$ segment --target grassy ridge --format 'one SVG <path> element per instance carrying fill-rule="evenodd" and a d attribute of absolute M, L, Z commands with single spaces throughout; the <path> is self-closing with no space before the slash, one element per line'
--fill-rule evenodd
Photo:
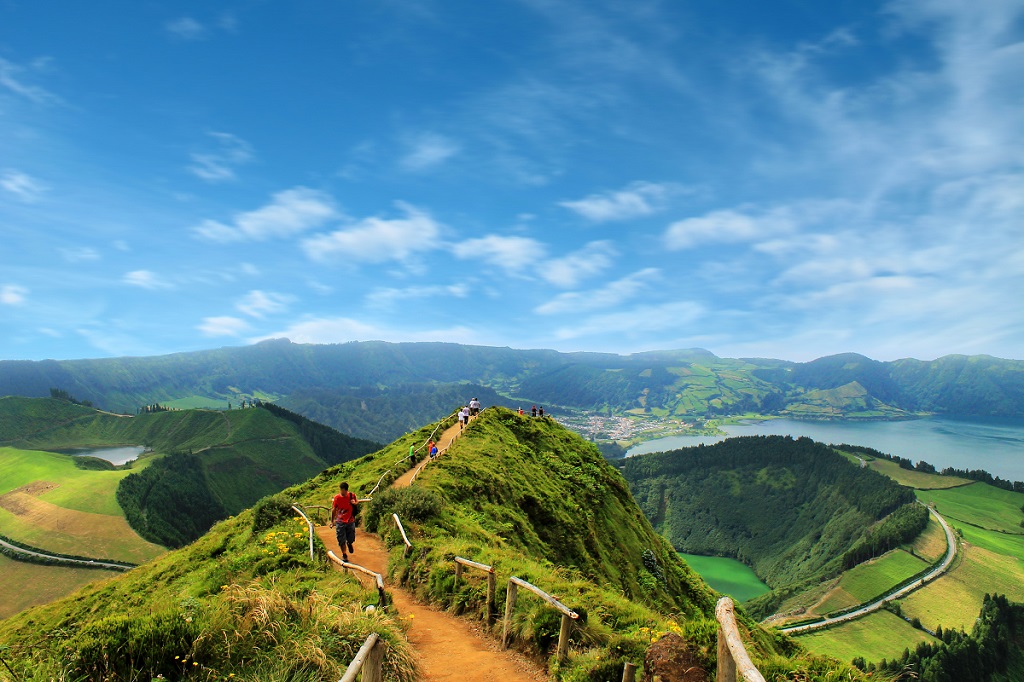
<path fill-rule="evenodd" d="M 948 518 L 995 531 L 1024 536 L 1024 528 L 1020 525 L 1024 518 L 1021 509 L 1024 504 L 1024 494 L 1005 490 L 982 483 L 973 483 L 967 486 L 950 490 L 919 490 L 916 495 L 923 501 L 934 504 L 941 513 Z"/>

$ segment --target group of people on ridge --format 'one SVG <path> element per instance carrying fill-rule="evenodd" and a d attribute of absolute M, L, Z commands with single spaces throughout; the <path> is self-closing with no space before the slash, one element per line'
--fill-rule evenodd
<path fill-rule="evenodd" d="M 468 423 L 471 417 L 475 417 L 480 413 L 481 407 L 480 401 L 475 397 L 471 399 L 468 405 L 464 406 L 458 411 L 458 416 L 461 431 Z"/>
<path fill-rule="evenodd" d="M 533 405 L 531 409 L 531 417 L 545 417 L 544 408 Z M 523 416 L 525 411 L 520 407 L 518 410 L 518 415 Z"/>

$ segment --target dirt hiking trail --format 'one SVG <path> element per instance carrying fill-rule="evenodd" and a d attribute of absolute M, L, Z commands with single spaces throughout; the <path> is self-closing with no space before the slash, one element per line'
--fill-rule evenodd
<path fill-rule="evenodd" d="M 456 617 L 415 600 L 411 594 L 397 585 L 385 583 L 398 616 L 409 623 L 407 637 L 417 656 L 419 679 L 425 682 L 455 681 L 464 682 L 542 682 L 548 679 L 543 669 L 517 652 L 501 649 L 500 642 L 486 634 L 484 624 Z M 378 536 L 360 530 L 348 561 L 387 576 L 388 553 Z M 444 432 L 436 442 L 441 457 L 461 433 L 459 425 L 455 424 Z M 316 527 L 316 532 L 327 548 L 340 557 L 341 553 L 332 527 Z M 407 487 L 417 472 L 433 460 L 426 458 L 395 481 L 392 487 Z M 369 576 L 352 571 L 371 590 L 375 585 Z M 342 569 L 332 563 L 338 571 Z"/>

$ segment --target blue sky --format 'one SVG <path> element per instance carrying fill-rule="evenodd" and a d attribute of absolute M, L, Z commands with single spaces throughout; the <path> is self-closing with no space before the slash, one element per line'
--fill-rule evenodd
<path fill-rule="evenodd" d="M 246 344 L 275 336 L 312 344 L 376 339 L 621 352 L 701 346 L 723 357 L 773 357 L 800 361 L 849 350 L 882 360 L 961 353 L 1024 357 L 1024 1 L 599 0 L 147 1 L 0 0 L 0 359 L 59 359 L 158 354 Z"/>

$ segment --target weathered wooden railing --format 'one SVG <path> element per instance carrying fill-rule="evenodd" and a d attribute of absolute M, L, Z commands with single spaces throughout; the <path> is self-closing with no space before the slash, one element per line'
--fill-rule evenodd
<path fill-rule="evenodd" d="M 311 560 L 314 560 L 314 525 L 313 523 L 302 509 L 295 505 L 292 505 L 292 509 L 299 513 L 306 522 L 308 527 L 309 539 L 309 551 Z"/>
<path fill-rule="evenodd" d="M 371 633 L 346 670 L 340 682 L 355 682 L 359 673 L 362 672 L 362 682 L 383 682 L 382 667 L 384 647 L 377 633 Z"/>
<path fill-rule="evenodd" d="M 408 557 L 412 550 L 412 545 L 407 536 L 404 528 L 396 512 L 392 514 L 392 515 L 397 527 L 401 534 L 401 536 L 405 545 L 405 549 L 403 550 L 404 556 Z"/>
<path fill-rule="evenodd" d="M 721 597 L 716 606 L 716 617 L 719 625 L 717 639 L 717 652 L 718 664 L 716 682 L 736 682 L 738 678 L 744 682 L 765 682 L 765 679 L 752 663 L 747 653 L 739 633 L 736 621 L 733 602 L 729 597 Z"/>
<path fill-rule="evenodd" d="M 557 658 L 560 662 L 565 659 L 568 652 L 570 627 L 572 621 L 578 619 L 579 615 L 564 605 L 555 598 L 530 583 L 513 576 L 509 578 L 505 612 L 503 624 L 502 646 L 507 648 L 509 644 L 512 616 L 517 598 L 518 587 L 522 587 L 532 592 L 550 604 L 562 614 L 561 624 L 557 649 Z"/>
<path fill-rule="evenodd" d="M 456 587 L 462 575 L 462 570 L 464 566 L 477 569 L 484 572 L 487 576 L 487 595 L 486 599 L 487 619 L 488 626 L 493 625 L 496 620 L 496 608 L 495 604 L 496 586 L 496 578 L 494 568 L 491 566 L 469 560 L 462 557 L 456 556 L 454 559 L 455 565 L 455 581 Z"/>
<path fill-rule="evenodd" d="M 637 666 L 632 663 L 627 662 L 624 664 L 624 668 L 621 682 L 635 682 L 636 676 Z"/>
<path fill-rule="evenodd" d="M 338 558 L 333 552 L 333 550 L 328 550 L 328 557 L 342 568 L 349 569 L 363 573 L 374 578 L 379 594 L 379 603 L 381 607 L 387 606 L 387 600 L 384 588 L 384 583 L 382 575 L 362 566 L 348 562 Z"/>

